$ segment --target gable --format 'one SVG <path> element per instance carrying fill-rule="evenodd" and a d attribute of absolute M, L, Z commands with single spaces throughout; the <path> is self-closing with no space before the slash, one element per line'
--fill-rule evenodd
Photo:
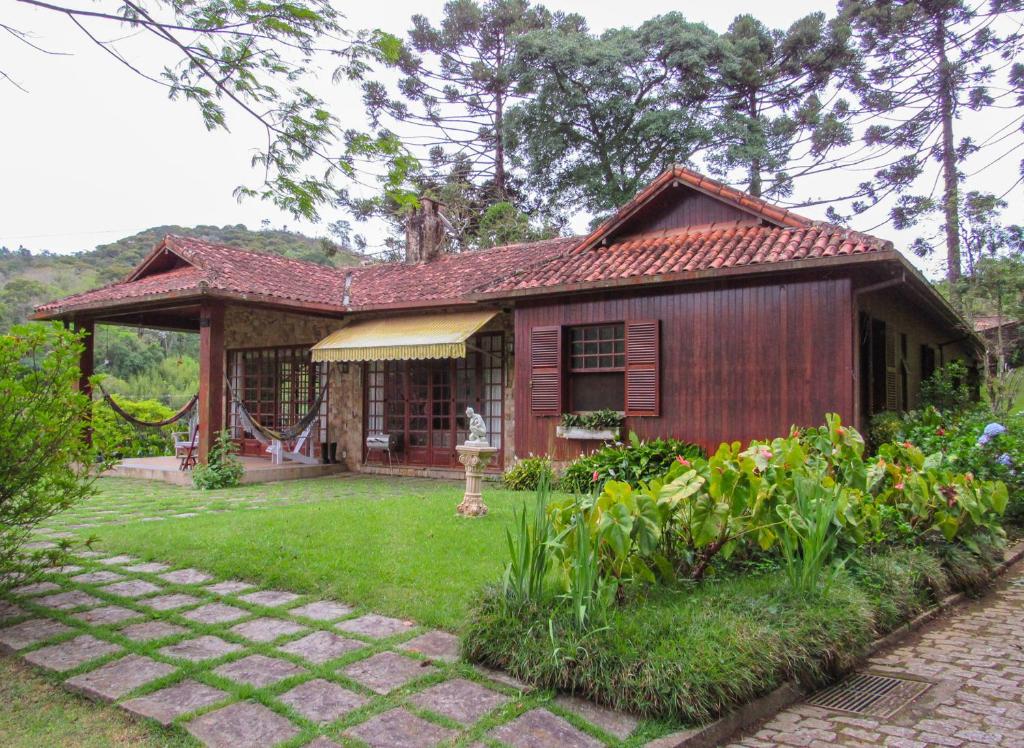
<path fill-rule="evenodd" d="M 148 256 L 125 278 L 124 282 L 137 281 L 150 276 L 157 275 L 182 268 L 195 267 L 194 263 L 188 261 L 170 247 L 170 243 L 165 239 L 152 250 Z"/>
<path fill-rule="evenodd" d="M 580 252 L 606 245 L 634 235 L 727 223 L 732 225 L 763 226 L 778 228 L 808 227 L 811 223 L 808 219 L 685 168 L 674 166 L 664 172 L 634 198 L 603 223 L 577 247 Z"/>

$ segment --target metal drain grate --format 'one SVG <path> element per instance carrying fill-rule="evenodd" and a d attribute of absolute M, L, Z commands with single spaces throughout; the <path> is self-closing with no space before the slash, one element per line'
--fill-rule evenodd
<path fill-rule="evenodd" d="M 889 717 L 926 691 L 933 684 L 915 680 L 871 674 L 856 674 L 836 685 L 820 691 L 808 700 L 809 704 L 833 710 L 857 714 L 881 717 Z"/>

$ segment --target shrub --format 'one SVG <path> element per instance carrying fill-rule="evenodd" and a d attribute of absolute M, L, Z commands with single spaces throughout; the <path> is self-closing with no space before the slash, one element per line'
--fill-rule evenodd
<path fill-rule="evenodd" d="M 562 415 L 561 422 L 564 427 L 571 428 L 581 428 L 593 430 L 617 429 L 621 426 L 624 419 L 620 412 L 609 409 L 603 409 L 584 414 L 566 413 Z"/>
<path fill-rule="evenodd" d="M 675 439 L 658 439 L 642 441 L 631 431 L 627 443 L 607 446 L 593 453 L 580 457 L 568 466 L 560 479 L 560 489 L 575 493 L 590 493 L 594 488 L 594 474 L 599 485 L 608 480 L 624 481 L 634 487 L 665 474 L 677 457 L 691 459 L 705 455 L 698 445 Z"/>
<path fill-rule="evenodd" d="M 503 480 L 506 487 L 512 490 L 521 491 L 536 491 L 540 486 L 542 481 L 546 481 L 549 486 L 554 482 L 554 472 L 549 458 L 531 456 L 518 461 L 504 473 Z"/>
<path fill-rule="evenodd" d="M 132 457 L 153 456 L 171 454 L 173 449 L 172 430 L 183 430 L 185 422 L 159 428 L 137 427 L 123 419 L 110 408 L 106 401 L 101 399 L 93 402 L 93 444 L 96 450 L 104 459 L 110 460 Z M 117 404 L 133 416 L 145 421 L 161 421 L 174 414 L 172 409 L 154 400 L 134 401 L 118 398 Z"/>
<path fill-rule="evenodd" d="M 940 367 L 928 378 L 921 383 L 920 392 L 920 399 L 922 407 L 933 407 L 941 411 L 957 411 L 969 406 L 972 401 L 971 392 L 968 382 L 968 372 L 966 367 L 962 362 L 957 360 Z"/>
<path fill-rule="evenodd" d="M 244 467 L 235 455 L 237 448 L 228 431 L 223 429 L 210 447 L 207 463 L 196 465 L 192 471 L 193 483 L 197 489 L 207 490 L 225 488 L 237 486 L 244 472 Z"/>
<path fill-rule="evenodd" d="M 27 558 L 23 557 L 23 546 L 33 529 L 42 521 L 93 494 L 93 453 L 85 437 L 90 404 L 88 396 L 76 390 L 79 377 L 78 361 L 82 348 L 81 337 L 56 323 L 16 326 L 0 339 L 0 436 L 4 457 L 0 462 L 0 572 L 17 568 L 29 574 L 43 564 L 52 564 L 58 554 L 36 553 Z"/>

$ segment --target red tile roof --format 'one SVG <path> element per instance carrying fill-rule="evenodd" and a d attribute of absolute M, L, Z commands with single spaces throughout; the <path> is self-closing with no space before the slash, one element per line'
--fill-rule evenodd
<path fill-rule="evenodd" d="M 335 312 L 466 303 L 525 293 L 542 293 L 618 281 L 671 278 L 681 280 L 700 271 L 758 266 L 818 258 L 835 258 L 837 263 L 858 254 L 891 252 L 892 243 L 833 225 L 817 223 L 681 168 L 669 169 L 588 237 L 568 237 L 447 255 L 419 264 L 391 263 L 348 268 L 336 268 L 218 245 L 188 237 L 168 236 L 129 278 L 101 289 L 72 296 L 37 307 L 38 317 L 57 317 L 74 311 L 136 303 L 148 298 L 218 296 Z M 673 229 L 616 239 L 615 231 L 649 201 L 678 182 L 750 212 L 755 222 L 733 222 Z"/>
<path fill-rule="evenodd" d="M 840 258 L 858 254 L 893 250 L 891 242 L 826 224 L 820 224 L 794 228 L 728 223 L 685 228 L 632 237 L 609 245 L 571 251 L 533 270 L 525 270 L 490 284 L 484 291 L 498 295 L 507 292 L 657 276 L 676 275 L 716 269 L 741 267 L 828 257 Z"/>

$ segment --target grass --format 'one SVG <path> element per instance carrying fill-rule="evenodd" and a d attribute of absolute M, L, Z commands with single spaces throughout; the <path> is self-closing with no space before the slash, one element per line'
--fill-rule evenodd
<path fill-rule="evenodd" d="M 0 733 L 5 748 L 38 748 L 42 746 L 73 746 L 77 748 L 106 748 L 125 746 L 144 748 L 162 746 L 181 746 L 192 743 L 148 723 L 133 721 L 113 707 L 101 706 L 69 693 L 15 658 L 1 656 L 0 661 Z"/>
<path fill-rule="evenodd" d="M 635 714 L 693 724 L 704 723 L 797 677 L 807 685 L 818 685 L 853 666 L 875 638 L 917 613 L 956 580 L 938 556 L 925 558 L 924 551 L 897 551 L 873 557 L 859 573 L 841 573 L 826 593 L 794 595 L 782 571 L 731 575 L 676 589 L 660 587 L 611 610 L 582 634 L 572 624 L 572 612 L 565 603 L 506 611 L 494 587 L 480 597 L 463 636 L 463 653 L 468 659 L 503 669 L 538 686 L 572 692 Z"/>
<path fill-rule="evenodd" d="M 504 534 L 515 508 L 531 495 L 494 488 L 485 489 L 485 500 L 491 510 L 484 518 L 466 519 L 454 514 L 464 489 L 456 483 L 421 480 L 361 477 L 297 482 L 253 487 L 265 496 L 283 497 L 288 509 L 235 510 L 158 523 L 142 522 L 88 528 L 104 549 L 201 568 L 262 585 L 333 597 L 383 614 L 412 619 L 424 625 L 455 629 L 465 620 L 470 601 L 481 586 L 500 576 L 507 556 Z M 184 499 L 217 495 L 219 501 L 255 496 L 251 488 L 244 487 L 208 494 L 177 488 Z M 123 486 L 106 483 L 97 503 L 103 504 Z M 304 504 L 296 498 L 317 495 L 317 502 Z"/>

